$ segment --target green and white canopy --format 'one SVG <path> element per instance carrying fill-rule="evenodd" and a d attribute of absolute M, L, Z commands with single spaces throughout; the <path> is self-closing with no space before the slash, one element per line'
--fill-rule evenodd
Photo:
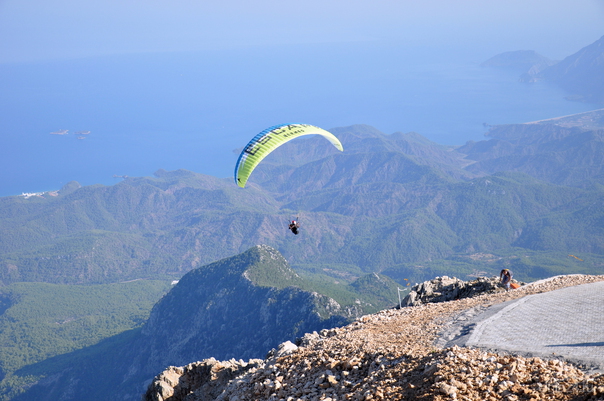
<path fill-rule="evenodd" d="M 252 172 L 259 163 L 271 152 L 283 144 L 299 136 L 315 134 L 321 135 L 331 142 L 338 150 L 343 151 L 343 147 L 340 141 L 331 133 L 318 127 L 306 124 L 283 124 L 268 128 L 257 135 L 248 143 L 241 153 L 236 164 L 234 175 L 235 181 L 237 185 L 243 188 Z"/>

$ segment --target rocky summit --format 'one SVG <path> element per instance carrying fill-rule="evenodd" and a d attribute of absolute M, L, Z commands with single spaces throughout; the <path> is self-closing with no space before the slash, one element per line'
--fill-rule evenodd
<path fill-rule="evenodd" d="M 459 297 L 460 291 L 456 291 L 455 299 L 438 302 L 419 302 L 414 306 L 386 310 L 362 317 L 344 327 L 323 330 L 319 333 L 306 334 L 294 344 L 286 341 L 264 359 L 219 361 L 208 359 L 181 367 L 170 367 L 155 378 L 144 395 L 142 401 L 225 401 L 268 400 L 272 401 L 411 400 L 604 400 L 604 375 L 588 371 L 557 357 L 544 359 L 463 347 L 440 348 L 438 340 L 451 322 L 470 309 L 503 303 L 531 295 L 604 280 L 604 276 L 570 275 L 532 283 L 510 291 L 494 287 L 484 293 L 468 297 Z M 432 287 L 432 293 L 440 293 L 457 279 L 439 278 L 430 283 L 414 287 L 416 301 L 425 297 L 420 288 Z M 462 288 L 477 288 L 477 281 Z"/>
<path fill-rule="evenodd" d="M 499 281 L 497 277 L 480 277 L 475 280 L 467 282 L 454 277 L 443 276 L 419 284 L 413 287 L 409 294 L 402 300 L 402 306 L 415 306 L 428 303 L 442 302 L 471 297 L 478 294 L 493 293 L 498 291 L 499 287 Z"/>

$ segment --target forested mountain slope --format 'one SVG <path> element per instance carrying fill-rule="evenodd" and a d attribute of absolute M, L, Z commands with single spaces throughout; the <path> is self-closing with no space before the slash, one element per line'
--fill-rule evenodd
<path fill-rule="evenodd" d="M 572 186 L 592 186 L 594 179 L 601 183 L 604 172 L 604 109 L 588 113 L 583 113 L 574 117 L 548 120 L 532 123 L 495 126 L 487 133 L 491 140 L 478 142 L 470 142 L 456 150 L 467 155 L 467 159 L 477 161 L 466 167 L 467 171 L 477 174 L 491 174 L 501 171 L 520 171 L 540 179 L 557 184 Z"/>
<path fill-rule="evenodd" d="M 320 142 L 321 138 L 300 139 L 278 149 L 253 173 L 246 189 L 239 188 L 229 179 L 220 179 L 186 171 L 158 171 L 155 177 L 129 178 L 111 187 L 94 186 L 75 189 L 73 183 L 56 197 L 0 197 L 0 278 L 5 284 L 17 281 L 42 281 L 60 283 L 101 283 L 140 278 L 177 278 L 193 268 L 238 253 L 260 243 L 279 249 L 295 268 L 315 272 L 318 266 L 355 275 L 404 268 L 467 254 L 523 252 L 519 249 L 567 253 L 593 253 L 598 260 L 602 246 L 601 209 L 603 194 L 601 111 L 573 119 L 494 127 L 489 133 L 492 139 L 453 148 L 435 144 L 413 133 L 386 135 L 368 126 L 356 126 L 331 130 L 340 137 L 346 150 L 341 154 Z M 301 235 L 293 236 L 287 229 L 287 221 L 300 215 Z M 554 265 L 576 268 L 559 255 Z M 429 278 L 417 268 L 412 277 L 417 281 Z M 582 268 L 598 268 L 600 262 L 596 261 Z M 471 274 L 470 265 L 461 270 Z"/>
<path fill-rule="evenodd" d="M 12 380 L 28 380 L 31 387 L 14 399 L 21 400 L 124 400 L 138 400 L 148 380 L 167 366 L 187 364 L 192 361 L 213 357 L 222 359 L 261 358 L 272 348 L 285 341 L 292 341 L 306 333 L 340 326 L 368 312 L 393 306 L 396 298 L 396 284 L 387 278 L 370 275 L 350 286 L 351 302 L 337 301 L 314 290 L 313 285 L 299 276 L 276 249 L 260 245 L 239 254 L 190 271 L 156 304 L 143 327 L 111 338 L 97 345 L 20 369 Z M 372 303 L 375 295 L 390 294 L 388 303 Z"/>

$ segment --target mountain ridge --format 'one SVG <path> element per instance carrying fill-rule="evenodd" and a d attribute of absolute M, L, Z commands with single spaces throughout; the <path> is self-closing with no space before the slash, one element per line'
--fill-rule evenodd
<path fill-rule="evenodd" d="M 103 394 L 103 399 L 137 399 L 149 378 L 167 366 L 185 364 L 193 359 L 198 360 L 213 357 L 224 359 L 258 358 L 264 356 L 270 349 L 287 340 L 293 341 L 305 333 L 341 326 L 364 314 L 366 310 L 377 310 L 395 304 L 395 295 L 371 305 L 384 288 L 392 287 L 385 277 L 377 277 L 383 288 L 372 288 L 365 278 L 355 287 L 366 289 L 355 294 L 357 299 L 346 305 L 338 303 L 332 298 L 309 289 L 311 285 L 297 274 L 278 251 L 266 245 L 257 245 L 242 253 L 190 271 L 154 306 L 145 324 L 139 329 L 114 337 L 111 347 L 101 345 L 58 358 L 69 361 L 51 366 L 45 363 L 24 368 L 15 373 L 21 377 L 42 376 L 26 393 L 14 399 L 36 399 L 40 401 L 62 399 L 92 400 Z M 46 374 L 53 380 L 44 380 Z"/>
<path fill-rule="evenodd" d="M 322 264 L 340 264 L 355 274 L 384 271 L 403 264 L 420 264 L 466 252 L 491 252 L 534 243 L 525 229 L 560 208 L 585 214 L 589 192 L 597 199 L 604 183 L 602 121 L 602 110 L 542 122 L 491 127 L 490 139 L 453 148 L 436 145 L 414 133 L 386 135 L 362 125 L 339 129 L 361 142 L 344 142 L 351 154 L 334 153 L 296 167 L 268 160 L 267 168 L 251 176 L 249 188 L 242 190 L 229 181 L 187 171 L 158 171 L 155 177 L 130 177 L 111 187 L 97 186 L 77 188 L 55 197 L 42 198 L 0 197 L 0 281 L 5 282 L 50 280 L 57 283 L 101 283 L 143 278 L 176 279 L 193 268 L 241 252 L 261 242 L 279 250 L 297 270 Z M 493 226 L 495 220 L 504 223 L 514 235 L 469 236 Z M 586 245 L 567 249 L 571 253 L 597 249 L 588 233 L 576 232 Z M 287 221 L 300 216 L 301 236 L 288 235 Z M 559 224 L 561 243 L 576 243 Z M 407 143 L 419 144 L 419 150 L 396 144 L 402 136 Z M 465 213 L 448 213 L 455 205 L 467 207 Z M 377 141 L 377 150 L 370 148 L 364 140 Z M 301 141 L 294 146 L 304 150 L 310 142 Z M 557 248 L 541 241 L 540 250 Z M 484 177 L 494 184 L 486 188 Z M 436 161 L 423 162 L 435 154 Z M 548 195 L 536 198 L 538 191 Z M 417 281 L 430 277 L 413 277 Z"/>

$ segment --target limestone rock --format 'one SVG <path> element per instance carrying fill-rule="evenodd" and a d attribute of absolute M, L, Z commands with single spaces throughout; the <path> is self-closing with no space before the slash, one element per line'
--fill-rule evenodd
<path fill-rule="evenodd" d="M 419 298 L 436 299 L 446 293 L 459 299 L 439 303 L 431 302 L 412 307 L 386 310 L 360 318 L 347 326 L 308 334 L 297 341 L 297 345 L 282 343 L 266 360 L 219 362 L 212 359 L 178 368 L 171 368 L 156 377 L 142 401 L 237 401 L 384 400 L 393 401 L 414 399 L 437 400 L 604 400 L 604 375 L 588 374 L 572 364 L 556 359 L 549 360 L 511 355 L 502 355 L 477 349 L 453 347 L 443 349 L 436 346 L 435 341 L 447 321 L 472 308 L 487 303 L 504 302 L 524 296 L 574 285 L 604 280 L 604 276 L 563 276 L 512 291 L 497 289 L 472 297 L 462 297 L 483 285 L 488 289 L 488 283 L 458 286 L 458 279 L 441 278 L 431 288 L 424 286 Z M 458 291 L 442 290 L 450 285 Z M 176 387 L 168 388 L 177 382 Z"/>
<path fill-rule="evenodd" d="M 402 300 L 402 306 L 416 306 L 422 304 L 437 302 L 443 302 L 470 297 L 480 294 L 497 292 L 502 290 L 499 285 L 499 280 L 497 277 L 485 278 L 479 278 L 467 282 L 454 277 L 443 276 L 415 285 L 407 296 Z"/>

